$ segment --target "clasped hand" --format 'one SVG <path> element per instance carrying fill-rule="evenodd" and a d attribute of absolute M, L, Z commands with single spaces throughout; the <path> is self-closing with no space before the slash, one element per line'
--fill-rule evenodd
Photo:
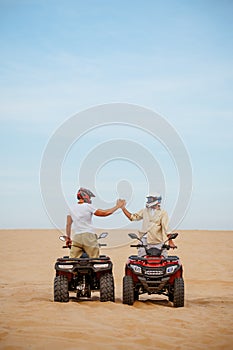
<path fill-rule="evenodd" d="M 118 199 L 116 203 L 116 204 L 118 208 L 122 208 L 125 207 L 126 203 L 127 202 L 123 199 Z"/>

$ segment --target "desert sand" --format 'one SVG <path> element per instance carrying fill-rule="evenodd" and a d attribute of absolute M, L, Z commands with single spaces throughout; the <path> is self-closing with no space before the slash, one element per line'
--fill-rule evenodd
<path fill-rule="evenodd" d="M 58 238 L 61 233 L 57 230 L 0 230 L 1 246 L 0 295 L 0 349 L 8 350 L 31 349 L 71 349 L 120 350 L 131 349 L 135 350 L 154 349 L 233 349 L 233 231 L 180 231 L 176 243 L 178 247 L 175 254 L 180 256 L 184 267 L 185 293 L 185 307 L 175 309 L 165 296 L 143 296 L 131 306 L 122 304 L 122 280 L 125 262 L 129 254 L 135 252 L 127 239 L 127 232 L 111 231 L 107 239 L 108 247 L 102 249 L 102 253 L 110 256 L 114 264 L 114 270 L 116 302 L 100 302 L 98 292 L 93 293 L 91 301 L 78 301 L 72 297 L 69 303 L 57 303 L 53 301 L 54 264 L 57 258 L 67 254 Z"/>

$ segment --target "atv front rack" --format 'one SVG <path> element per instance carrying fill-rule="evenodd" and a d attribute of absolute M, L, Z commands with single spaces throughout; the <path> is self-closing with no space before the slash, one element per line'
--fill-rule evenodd
<path fill-rule="evenodd" d="M 129 256 L 130 261 L 131 260 L 140 261 L 148 261 L 148 258 L 150 261 L 152 257 L 153 260 L 153 257 L 154 256 L 148 256 L 147 258 L 138 256 L 139 255 L 133 255 Z M 168 261 L 175 261 L 179 260 L 179 257 L 177 256 L 159 257 L 155 256 L 157 257 L 154 257 L 154 258 L 159 259 L 161 258 L 161 260 Z"/>

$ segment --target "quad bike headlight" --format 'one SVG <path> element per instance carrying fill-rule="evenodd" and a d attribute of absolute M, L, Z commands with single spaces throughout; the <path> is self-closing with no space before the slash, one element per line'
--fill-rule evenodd
<path fill-rule="evenodd" d="M 135 273 L 142 273 L 142 270 L 140 266 L 136 265 L 132 265 L 134 264 L 130 265 L 130 266 L 133 270 Z"/>
<path fill-rule="evenodd" d="M 176 269 L 178 265 L 172 265 L 174 266 L 170 266 L 166 268 L 166 274 L 170 274 L 174 272 Z"/>
<path fill-rule="evenodd" d="M 58 268 L 63 269 L 72 269 L 73 267 L 74 266 L 69 264 L 65 265 L 60 265 L 59 263 Z"/>

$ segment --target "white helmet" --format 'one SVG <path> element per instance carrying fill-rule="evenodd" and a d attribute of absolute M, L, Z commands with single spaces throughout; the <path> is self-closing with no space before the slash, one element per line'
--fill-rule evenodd
<path fill-rule="evenodd" d="M 150 194 L 146 196 L 147 200 L 146 205 L 147 208 L 149 208 L 156 205 L 161 203 L 162 198 L 160 194 L 156 193 L 152 194 Z"/>

